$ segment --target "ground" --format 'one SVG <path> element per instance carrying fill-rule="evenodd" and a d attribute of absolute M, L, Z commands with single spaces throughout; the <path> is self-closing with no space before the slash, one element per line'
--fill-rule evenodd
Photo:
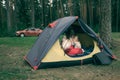
<path fill-rule="evenodd" d="M 35 71 L 24 61 L 23 56 L 25 56 L 29 51 L 32 46 L 37 38 L 38 37 L 26 37 L 22 38 L 18 37 L 8 37 L 0 38 L 0 80 L 118 80 L 120 77 L 120 42 L 120 33 L 114 33 L 112 34 L 113 42 L 114 44 L 112 49 L 113 53 L 117 56 L 117 61 L 113 61 L 112 64 L 108 65 L 92 65 L 94 64 L 81 65 L 68 67 L 52 68 L 44 69 L 40 69 Z"/>

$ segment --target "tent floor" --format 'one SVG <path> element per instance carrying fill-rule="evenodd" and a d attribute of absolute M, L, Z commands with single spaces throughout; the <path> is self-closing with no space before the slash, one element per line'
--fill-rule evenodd
<path fill-rule="evenodd" d="M 81 60 L 71 61 L 67 61 L 53 62 L 44 62 L 40 64 L 39 69 L 53 68 L 66 67 L 75 66 L 80 65 L 93 63 L 93 59 L 91 58 L 87 58 L 89 59 Z"/>

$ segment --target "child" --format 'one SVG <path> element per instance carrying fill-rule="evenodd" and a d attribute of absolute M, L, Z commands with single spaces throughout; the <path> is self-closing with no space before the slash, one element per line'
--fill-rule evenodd
<path fill-rule="evenodd" d="M 77 36 L 73 36 L 72 41 L 73 39 L 74 48 L 81 48 L 81 43 L 79 41 Z"/>
<path fill-rule="evenodd" d="M 85 50 L 81 49 L 81 45 L 79 41 L 78 42 L 78 37 L 77 36 L 73 36 L 69 39 L 66 38 L 66 36 L 64 36 L 62 42 L 62 46 L 64 50 L 68 55 L 73 56 L 78 54 L 82 54 L 84 51 Z"/>
<path fill-rule="evenodd" d="M 71 40 L 67 39 L 67 38 L 64 34 L 62 41 L 62 48 L 65 50 L 69 48 L 72 44 Z"/>
<path fill-rule="evenodd" d="M 78 48 L 82 49 L 82 53 L 83 52 L 85 51 L 81 48 L 81 44 L 79 40 L 78 41 L 78 36 L 74 36 L 73 38 L 74 48 Z"/>

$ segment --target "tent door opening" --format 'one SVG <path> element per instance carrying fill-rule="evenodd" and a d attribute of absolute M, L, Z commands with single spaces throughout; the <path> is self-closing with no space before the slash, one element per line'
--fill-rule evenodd
<path fill-rule="evenodd" d="M 83 31 L 82 30 L 80 26 L 73 24 L 61 35 L 60 40 L 61 46 L 63 49 L 65 53 L 66 54 L 71 57 L 78 57 L 88 55 L 93 51 L 94 46 L 93 39 L 89 36 Z"/>

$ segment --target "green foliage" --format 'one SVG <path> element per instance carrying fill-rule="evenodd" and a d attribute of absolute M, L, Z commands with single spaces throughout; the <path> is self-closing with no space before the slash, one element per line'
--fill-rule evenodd
<path fill-rule="evenodd" d="M 88 25 L 93 26 L 92 29 L 94 29 L 96 32 L 99 27 L 98 24 L 100 24 L 100 5 L 101 5 L 99 1 L 101 0 L 53 0 L 53 1 L 50 5 L 50 1 L 48 0 L 32 0 L 35 2 L 32 5 L 31 0 L 9 0 L 11 9 L 10 13 L 11 19 L 11 32 L 10 30 L 8 34 L 8 28 L 7 23 L 8 25 L 7 18 L 7 12 L 6 3 L 2 4 L 2 2 L 3 0 L 1 0 L 0 3 L 0 36 L 14 36 L 14 33 L 16 30 L 28 28 L 28 27 L 32 27 L 32 20 L 33 16 L 35 17 L 34 22 L 35 27 L 37 27 L 43 29 L 51 22 L 59 18 L 66 16 L 70 16 L 70 15 L 74 16 L 78 16 L 85 21 Z M 118 0 L 111 0 L 112 2 L 112 31 L 115 32 L 119 32 L 120 30 L 120 14 L 120 1 Z M 35 13 L 36 14 L 32 15 L 32 7 L 34 4 L 34 8 Z M 5 1 L 7 0 L 4 0 Z"/>
<path fill-rule="evenodd" d="M 18 12 L 17 12 L 19 20 L 20 20 L 19 24 L 25 25 L 25 27 L 29 27 L 31 23 L 30 20 L 30 8 L 28 4 L 29 3 L 31 2 L 29 2 L 24 0 L 22 1 L 21 1 L 17 4 L 19 5 L 18 8 Z"/>

